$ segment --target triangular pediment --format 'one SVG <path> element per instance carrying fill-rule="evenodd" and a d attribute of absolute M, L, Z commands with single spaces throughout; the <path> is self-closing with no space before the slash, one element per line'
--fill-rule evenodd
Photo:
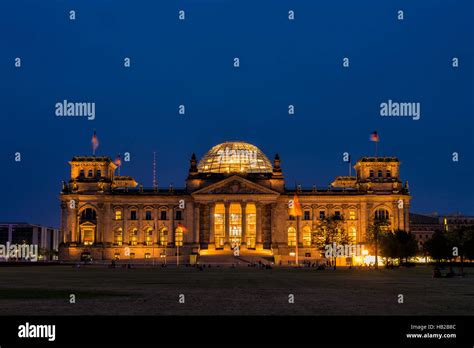
<path fill-rule="evenodd" d="M 268 188 L 236 175 L 235 175 L 213 184 L 194 192 L 193 195 L 200 194 L 268 194 L 279 195 L 279 193 Z"/>

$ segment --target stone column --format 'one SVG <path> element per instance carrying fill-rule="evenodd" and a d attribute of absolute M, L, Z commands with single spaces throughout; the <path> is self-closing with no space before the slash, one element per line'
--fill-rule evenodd
<path fill-rule="evenodd" d="M 142 245 L 145 241 L 144 231 L 142 229 L 142 222 L 143 218 L 142 215 L 143 211 L 143 207 L 142 205 L 138 205 L 137 208 L 137 222 L 138 236 L 137 245 Z"/>
<path fill-rule="evenodd" d="M 260 251 L 263 247 L 262 238 L 262 204 L 260 203 L 256 203 L 256 249 Z"/>
<path fill-rule="evenodd" d="M 127 245 L 130 243 L 129 236 L 129 231 L 127 230 L 128 226 L 128 222 L 127 224 L 128 218 L 128 213 L 129 213 L 128 209 L 128 205 L 124 205 L 122 210 L 122 214 L 123 226 L 122 230 L 123 236 L 122 235 L 123 240 L 122 244 Z"/>
<path fill-rule="evenodd" d="M 229 202 L 225 202 L 224 204 L 225 208 L 225 232 L 224 249 L 226 250 L 230 250 L 230 218 L 229 220 L 230 215 L 229 212 L 230 208 L 230 204 Z"/>
<path fill-rule="evenodd" d="M 153 216 L 154 224 L 153 228 L 154 236 L 154 244 L 158 244 L 158 246 L 160 242 L 159 238 L 158 221 L 158 212 L 159 214 L 158 206 L 153 206 Z"/>
<path fill-rule="evenodd" d="M 199 244 L 200 242 L 199 238 L 200 236 L 200 210 L 199 203 L 195 203 L 194 212 L 194 219 L 193 223 L 194 227 L 194 231 L 193 244 Z"/>
<path fill-rule="evenodd" d="M 209 245 L 210 248 L 215 248 L 215 203 L 209 203 L 210 218 L 209 229 L 210 230 Z"/>
<path fill-rule="evenodd" d="M 175 235 L 174 216 L 174 205 L 168 205 L 170 217 L 169 215 L 170 223 L 170 230 L 168 242 L 174 246 L 175 240 Z"/>
<path fill-rule="evenodd" d="M 247 231 L 247 222 L 246 209 L 247 203 L 245 202 L 241 202 L 241 246 L 246 247 L 247 245 L 246 241 Z"/>
<path fill-rule="evenodd" d="M 67 226 L 68 230 L 68 235 L 70 232 L 70 239 L 69 241 L 74 243 L 78 243 L 78 226 L 77 222 L 78 216 L 77 208 L 72 208 L 68 207 L 68 222 Z"/>
<path fill-rule="evenodd" d="M 403 230 L 408 231 L 409 231 L 409 203 L 405 201 L 404 202 L 404 208 L 402 209 L 404 213 L 404 221 Z"/>

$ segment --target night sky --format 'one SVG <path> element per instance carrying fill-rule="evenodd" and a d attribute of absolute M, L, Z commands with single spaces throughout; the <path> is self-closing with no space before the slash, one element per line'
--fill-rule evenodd
<path fill-rule="evenodd" d="M 181 1 L 15 1 L 0 2 L 0 145 L 1 181 L 0 221 L 24 221 L 59 226 L 59 193 L 62 180 L 69 180 L 69 160 L 76 155 L 91 155 L 91 135 L 96 128 L 100 144 L 97 154 L 115 157 L 117 153 L 131 152 L 131 162 L 123 164 L 122 175 L 131 175 L 146 186 L 152 186 L 152 152 L 157 152 L 159 186 L 183 187 L 192 152 L 200 158 L 214 145 L 227 140 L 243 140 L 257 145 L 272 161 L 275 153 L 279 152 L 288 186 L 294 188 L 294 184 L 327 186 L 336 175 L 348 175 L 348 165 L 342 161 L 342 152 L 350 152 L 353 159 L 374 154 L 374 143 L 369 142 L 369 134 L 376 129 L 380 136 L 379 155 L 398 156 L 402 163 L 402 180 L 409 180 L 412 196 L 412 212 L 427 213 L 436 211 L 443 214 L 458 211 L 474 216 L 473 96 L 474 6 L 472 0 L 362 1 L 203 0 Z M 421 103 L 421 119 L 417 121 L 407 117 L 380 117 L 380 103 L 390 100 Z M 96 118 L 92 122 L 83 117 L 55 117 L 55 104 L 64 100 L 75 102 L 96 102 Z M 186 21 L 177 20 L 180 8 L 186 11 Z M 124 57 L 131 57 L 131 68 L 123 67 Z M 186 115 L 177 114 L 180 103 L 186 106 Z M 233 68 L 233 57 L 240 57 L 240 68 Z M 459 68 L 452 68 L 452 57 L 459 57 Z M 350 58 L 350 68 L 342 67 L 343 57 Z M 289 9 L 295 10 L 295 21 L 288 21 Z M 404 10 L 405 20 L 397 20 L 398 9 Z M 69 10 L 76 10 L 76 21 L 69 20 Z M 295 105 L 295 115 L 288 115 L 288 104 Z M 452 152 L 459 152 L 459 162 L 452 162 Z M 16 56 L 22 59 L 21 69 L 14 66 Z M 22 162 L 15 162 L 15 152 L 21 152 Z"/>

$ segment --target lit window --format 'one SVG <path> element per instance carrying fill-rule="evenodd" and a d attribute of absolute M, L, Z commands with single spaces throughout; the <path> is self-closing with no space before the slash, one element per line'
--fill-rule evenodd
<path fill-rule="evenodd" d="M 252 249 L 256 248 L 256 207 L 254 203 L 247 203 L 246 210 L 246 222 L 247 226 L 246 231 L 246 238 L 247 248 Z"/>
<path fill-rule="evenodd" d="M 115 220 L 122 220 L 122 211 L 120 210 L 116 210 L 115 213 Z"/>
<path fill-rule="evenodd" d="M 214 227 L 215 247 L 218 248 L 223 248 L 225 240 L 225 209 L 224 204 L 220 203 L 215 204 L 214 213 Z"/>
<path fill-rule="evenodd" d="M 303 240 L 303 246 L 306 247 L 310 247 L 311 245 L 311 228 L 308 226 L 304 226 L 302 231 L 303 235 L 302 234 Z"/>
<path fill-rule="evenodd" d="M 82 231 L 83 235 L 83 244 L 86 245 L 92 245 L 94 242 L 94 230 L 92 229 L 86 229 Z"/>
<path fill-rule="evenodd" d="M 167 238 L 168 232 L 166 228 L 162 228 L 160 231 L 160 245 L 162 246 L 166 246 L 167 244 Z"/>
<path fill-rule="evenodd" d="M 134 259 L 135 257 L 135 253 L 130 253 L 130 259 Z"/>
<path fill-rule="evenodd" d="M 356 212 L 352 210 L 349 212 L 349 220 L 355 220 L 356 218 Z"/>
<path fill-rule="evenodd" d="M 146 232 L 146 241 L 145 239 L 146 245 L 152 245 L 153 243 L 153 231 L 150 227 Z"/>
<path fill-rule="evenodd" d="M 181 227 L 177 227 L 175 231 L 175 245 L 178 246 L 182 246 L 183 244 L 183 229 Z"/>
<path fill-rule="evenodd" d="M 130 245 L 134 246 L 138 244 L 138 231 L 137 229 L 133 229 L 130 234 Z"/>
<path fill-rule="evenodd" d="M 151 258 L 151 254 L 149 253 L 145 253 L 145 259 L 150 259 Z"/>
<path fill-rule="evenodd" d="M 117 260 L 121 259 L 120 258 L 120 253 L 115 253 L 114 255 L 114 259 Z"/>
<path fill-rule="evenodd" d="M 114 232 L 114 244 L 120 246 L 121 246 L 123 241 L 122 231 L 121 227 Z"/>
<path fill-rule="evenodd" d="M 296 229 L 293 227 L 289 227 L 288 230 L 288 246 L 296 246 Z"/>

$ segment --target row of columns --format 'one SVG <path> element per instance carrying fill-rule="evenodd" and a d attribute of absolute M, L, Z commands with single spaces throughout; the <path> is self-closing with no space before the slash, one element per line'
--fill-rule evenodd
<path fill-rule="evenodd" d="M 241 209 L 241 244 L 246 244 L 246 238 L 248 233 L 247 228 L 247 204 L 252 203 L 256 205 L 256 244 L 262 244 L 262 225 L 261 221 L 262 215 L 262 204 L 254 202 L 215 202 L 211 203 L 208 203 L 209 208 L 210 220 L 210 233 L 209 244 L 216 244 L 215 227 L 215 210 L 216 204 L 220 203 L 224 204 L 224 244 L 226 245 L 230 244 L 230 205 L 233 203 L 240 203 Z M 196 207 L 197 213 L 194 215 L 199 216 L 199 207 Z M 199 222 L 195 223 L 196 226 L 199 226 Z"/>

